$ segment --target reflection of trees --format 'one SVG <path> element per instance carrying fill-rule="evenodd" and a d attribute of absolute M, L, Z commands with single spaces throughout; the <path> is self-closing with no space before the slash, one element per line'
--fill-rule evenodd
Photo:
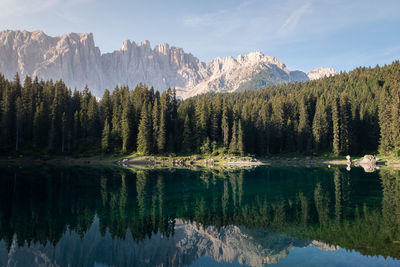
<path fill-rule="evenodd" d="M 83 235 L 91 225 L 96 214 L 99 218 L 100 230 L 103 235 L 108 231 L 114 237 L 125 238 L 128 230 L 134 239 L 139 241 L 158 232 L 166 236 L 174 234 L 175 217 L 197 223 L 203 227 L 213 225 L 218 228 L 231 224 L 288 234 L 301 238 L 314 239 L 351 249 L 355 249 L 366 254 L 378 254 L 398 257 L 398 244 L 394 241 L 400 240 L 400 195 L 399 180 L 393 178 L 397 173 L 381 172 L 383 195 L 382 203 L 377 203 L 372 199 L 380 199 L 380 194 L 376 195 L 376 188 L 380 186 L 377 174 L 369 174 L 369 180 L 365 180 L 362 172 L 358 173 L 356 168 L 350 174 L 337 170 L 317 170 L 260 168 L 253 171 L 207 172 L 182 170 L 170 171 L 154 171 L 96 170 L 85 168 L 63 169 L 47 169 L 32 176 L 34 170 L 8 170 L 0 182 L 0 239 L 11 241 L 16 233 L 19 245 L 25 242 L 56 243 L 68 228 Z M 362 196 L 354 199 L 353 195 Z"/>
<path fill-rule="evenodd" d="M 341 181 L 341 177 L 339 169 L 337 169 L 334 171 L 334 175 L 335 193 L 335 212 L 336 220 L 339 221 L 341 220 L 342 210 L 342 192 Z"/>

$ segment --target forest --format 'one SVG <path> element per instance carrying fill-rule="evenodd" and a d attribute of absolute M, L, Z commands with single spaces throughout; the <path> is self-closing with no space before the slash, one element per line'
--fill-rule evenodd
<path fill-rule="evenodd" d="M 240 155 L 269 155 L 283 153 L 314 155 L 326 153 L 337 155 L 371 153 L 378 152 L 385 155 L 400 155 L 400 62 L 396 61 L 391 64 L 372 68 L 360 67 L 350 72 L 307 82 L 283 84 L 258 90 L 224 94 L 216 93 L 205 94 L 184 100 L 177 99 L 175 89 L 169 89 L 161 93 L 140 83 L 133 90 L 125 86 L 117 86 L 111 91 L 106 89 L 101 99 L 94 97 L 87 86 L 82 90 L 71 90 L 61 81 L 44 81 L 26 76 L 23 83 L 17 73 L 11 82 L 0 74 L 0 153 L 4 155 L 25 153 L 33 155 L 57 154 L 82 155 L 141 153 L 167 155 L 173 153 L 185 154 L 202 153 L 228 153 Z"/>

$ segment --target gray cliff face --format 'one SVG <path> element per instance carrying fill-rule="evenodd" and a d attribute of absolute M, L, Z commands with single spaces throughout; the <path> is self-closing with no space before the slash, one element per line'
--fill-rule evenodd
<path fill-rule="evenodd" d="M 176 47 L 171 47 L 166 43 L 158 45 L 152 49 L 148 41 L 138 44 L 126 40 L 120 49 L 111 53 L 102 54 L 95 45 L 92 33 L 71 33 L 56 37 L 49 37 L 41 31 L 13 31 L 9 30 L 0 32 L 0 70 L 7 78 L 12 79 L 17 72 L 22 76 L 37 76 L 42 79 L 63 80 L 69 87 L 81 89 L 87 84 L 96 96 L 101 97 L 105 88 L 112 89 L 117 85 L 127 85 L 132 88 L 141 83 L 151 86 L 158 90 L 163 91 L 169 88 L 176 88 L 178 96 L 185 98 L 208 92 L 232 92 L 249 88 L 256 89 L 268 85 L 273 85 L 288 82 L 305 81 L 335 74 L 333 69 L 319 69 L 308 74 L 301 71 L 289 71 L 282 62 L 273 57 L 264 55 L 259 52 L 254 52 L 244 56 L 222 58 L 218 58 L 206 63 Z"/>

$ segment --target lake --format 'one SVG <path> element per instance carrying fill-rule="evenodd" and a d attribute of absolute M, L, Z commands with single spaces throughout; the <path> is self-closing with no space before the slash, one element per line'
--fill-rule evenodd
<path fill-rule="evenodd" d="M 397 171 L 383 170 L 366 174 L 362 169 L 353 168 L 350 172 L 343 168 L 264 167 L 242 170 L 187 170 L 183 169 L 151 170 L 139 170 L 115 168 L 31 166 L 20 167 L 4 166 L 0 168 L 0 266 L 263 266 L 269 264 L 273 266 L 400 266 L 400 175 Z"/>

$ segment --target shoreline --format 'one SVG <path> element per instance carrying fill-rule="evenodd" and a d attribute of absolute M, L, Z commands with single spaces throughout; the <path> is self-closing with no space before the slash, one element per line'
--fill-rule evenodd
<path fill-rule="evenodd" d="M 260 166 L 280 166 L 307 167 L 316 166 L 320 167 L 343 166 L 349 166 L 344 156 L 340 158 L 318 156 L 314 157 L 304 156 L 284 156 L 262 157 L 258 158 L 254 157 L 226 156 L 195 155 L 185 156 L 157 156 L 151 155 L 147 156 L 141 155 L 131 155 L 129 156 L 104 156 L 82 157 L 77 158 L 65 156 L 45 157 L 22 156 L 16 157 L 0 158 L 0 164 L 17 165 L 47 165 L 74 166 L 111 166 L 129 167 L 141 169 L 162 168 L 172 168 L 176 167 L 185 168 L 199 168 L 203 167 L 212 168 L 224 167 L 233 168 L 246 168 Z M 385 167 L 396 170 L 400 170 L 400 160 L 396 159 L 384 159 L 379 161 L 378 166 Z M 350 167 L 355 167 L 354 160 Z M 356 156 L 356 161 L 360 158 Z"/>

